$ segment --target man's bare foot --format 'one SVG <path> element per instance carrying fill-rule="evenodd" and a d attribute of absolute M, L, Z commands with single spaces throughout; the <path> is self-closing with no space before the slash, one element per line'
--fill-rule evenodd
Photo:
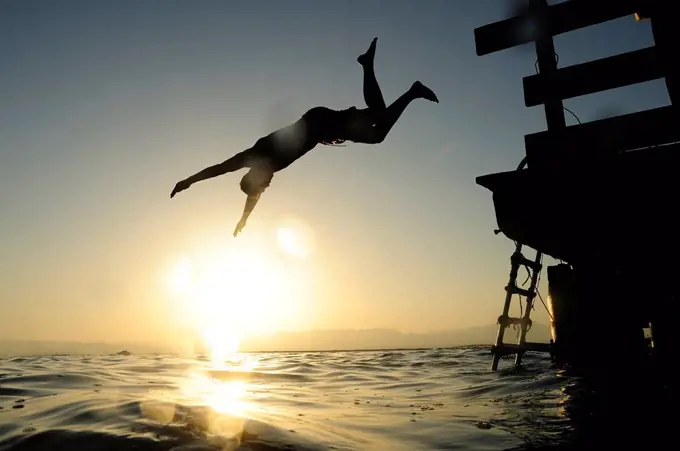
<path fill-rule="evenodd" d="M 376 48 L 377 38 L 376 36 L 372 41 L 370 45 L 368 50 L 357 58 L 358 63 L 363 66 L 368 64 L 372 64 L 374 60 Z"/>
<path fill-rule="evenodd" d="M 424 85 L 419 81 L 415 81 L 412 86 L 411 89 L 418 98 L 422 98 L 436 103 L 440 103 L 435 93 L 429 88 Z"/>

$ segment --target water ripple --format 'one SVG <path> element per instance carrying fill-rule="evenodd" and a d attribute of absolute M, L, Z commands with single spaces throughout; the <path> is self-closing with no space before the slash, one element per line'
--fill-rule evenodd
<path fill-rule="evenodd" d="M 578 380 L 552 368 L 547 358 L 530 358 L 523 369 L 489 372 L 489 351 L 472 348 L 398 351 L 245 354 L 216 368 L 206 356 L 58 356 L 0 358 L 0 451 L 48 449 L 109 450 L 196 450 L 203 449 L 267 451 L 290 450 L 403 450 L 458 449 L 503 450 L 526 446 L 560 445 L 577 426 L 575 398 L 580 389 Z"/>

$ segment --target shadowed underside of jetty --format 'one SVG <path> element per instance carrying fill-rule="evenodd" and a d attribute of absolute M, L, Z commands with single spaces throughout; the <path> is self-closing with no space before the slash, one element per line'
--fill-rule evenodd
<path fill-rule="evenodd" d="M 499 335 L 494 351 L 494 370 L 501 355 L 517 353 L 518 364 L 525 350 L 560 350 L 573 361 L 588 353 L 598 339 L 616 343 L 621 353 L 662 354 L 673 339 L 671 318 L 678 315 L 676 274 L 680 272 L 680 242 L 676 230 L 675 212 L 680 183 L 680 126 L 677 109 L 679 102 L 677 51 L 671 46 L 680 40 L 672 2 L 623 0 L 572 0 L 550 6 L 543 0 L 530 0 L 518 16 L 475 29 L 476 50 L 480 56 L 530 42 L 536 44 L 537 72 L 522 79 L 526 107 L 544 106 L 547 130 L 525 135 L 525 158 L 516 170 L 477 177 L 477 183 L 491 191 L 499 230 L 516 243 L 503 313 L 499 319 Z M 631 27 L 642 26 L 640 21 L 650 21 L 655 41 L 654 46 L 558 69 L 553 36 L 623 17 L 630 17 Z M 562 100 L 658 79 L 665 79 L 672 105 L 571 126 L 566 125 Z M 548 268 L 554 343 L 550 348 L 526 342 L 526 331 L 532 325 L 529 316 L 534 300 L 544 253 L 566 263 Z M 510 301 L 515 294 L 526 299 L 523 318 L 508 317 Z M 520 325 L 522 332 L 516 346 L 503 344 L 503 330 L 510 325 Z M 515 283 L 521 265 L 532 271 L 531 286 L 525 289 Z M 644 346 L 642 328 L 651 324 L 654 352 Z M 523 246 L 537 250 L 535 259 L 527 259 L 522 253 Z"/>

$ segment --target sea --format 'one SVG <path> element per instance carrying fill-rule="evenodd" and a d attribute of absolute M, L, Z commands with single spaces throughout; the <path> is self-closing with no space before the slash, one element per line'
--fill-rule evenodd
<path fill-rule="evenodd" d="M 526 355 L 522 366 L 516 368 L 511 360 L 502 360 L 499 371 L 490 372 L 491 351 L 484 347 L 446 349 L 235 354 L 223 362 L 201 355 L 55 355 L 0 358 L 0 451 L 39 450 L 252 450 L 468 450 L 615 449 L 619 447 L 649 449 L 675 449 L 678 409 L 668 400 L 645 405 L 648 394 L 641 395 L 634 380 L 625 378 L 625 362 L 612 362 L 612 372 L 598 385 L 554 365 L 546 355 Z"/>

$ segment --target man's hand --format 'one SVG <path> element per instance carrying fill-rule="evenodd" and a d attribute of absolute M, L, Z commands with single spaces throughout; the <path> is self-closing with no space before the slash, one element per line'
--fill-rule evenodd
<path fill-rule="evenodd" d="M 258 202 L 260 197 L 260 193 L 256 195 L 250 195 L 247 197 L 243 213 L 240 220 L 235 229 L 233 234 L 235 238 L 242 230 L 245 226 L 248 218 Z"/>
<path fill-rule="evenodd" d="M 185 190 L 189 188 L 191 184 L 186 180 L 182 180 L 176 184 L 170 196 L 172 198 L 178 193 Z"/>
<path fill-rule="evenodd" d="M 235 237 L 242 231 L 246 224 L 246 217 L 244 214 L 236 226 L 235 231 L 234 229 L 233 236 Z"/>

